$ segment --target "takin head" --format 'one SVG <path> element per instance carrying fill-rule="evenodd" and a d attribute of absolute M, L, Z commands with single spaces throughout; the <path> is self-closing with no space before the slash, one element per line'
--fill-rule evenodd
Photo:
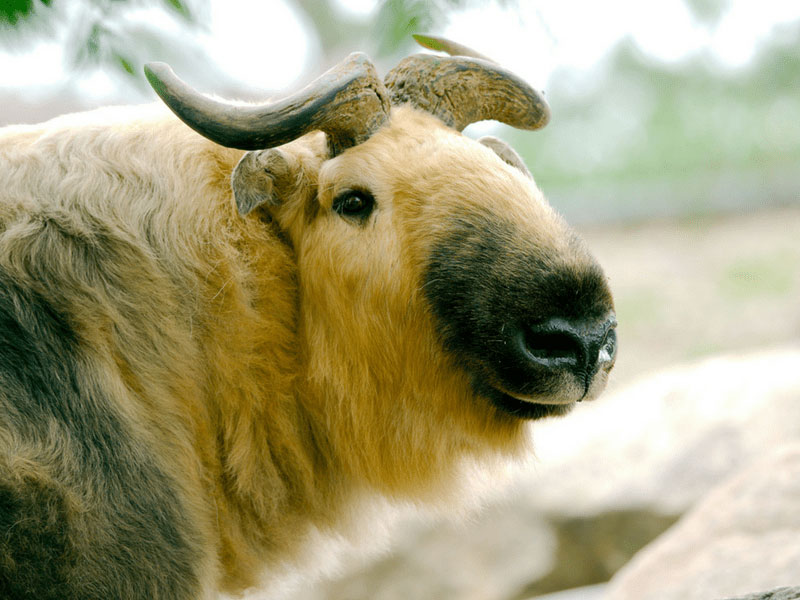
<path fill-rule="evenodd" d="M 300 346 L 306 361 L 309 394 L 325 398 L 319 416 L 330 421 L 339 415 L 338 428 L 353 429 L 352 434 L 389 438 L 388 444 L 409 443 L 452 427 L 466 447 L 481 439 L 501 448 L 525 420 L 566 413 L 576 402 L 595 398 L 604 387 L 616 355 L 615 315 L 606 277 L 578 237 L 550 207 L 517 154 L 496 137 L 475 141 L 459 133 L 468 123 L 492 118 L 523 129 L 539 129 L 550 117 L 542 96 L 512 74 L 482 57 L 415 55 L 404 60 L 381 82 L 366 57 L 356 53 L 297 94 L 263 106 L 232 106 L 203 97 L 175 77 L 166 65 L 149 65 L 148 77 L 159 95 L 188 125 L 219 144 L 247 150 L 231 177 L 239 213 L 260 215 L 275 223 L 296 255 L 299 282 Z M 356 432 L 358 421 L 369 423 L 370 432 Z M 432 431 L 419 431 L 421 414 Z"/>

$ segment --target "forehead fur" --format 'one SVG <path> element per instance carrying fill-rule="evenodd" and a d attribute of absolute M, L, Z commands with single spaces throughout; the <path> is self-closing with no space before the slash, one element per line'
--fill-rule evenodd
<path fill-rule="evenodd" d="M 418 231 L 415 236 L 435 236 L 439 226 L 460 219 L 493 219 L 513 223 L 516 230 L 534 236 L 540 244 L 553 250 L 555 254 L 570 253 L 571 234 L 565 223 L 546 201 L 533 180 L 505 162 L 491 149 L 441 123 L 437 118 L 418 110 L 405 106 L 393 110 L 390 122 L 366 142 L 327 162 L 320 171 L 320 203 L 329 204 L 337 192 L 348 187 L 364 188 L 372 192 L 384 210 L 388 203 L 409 229 Z"/>
<path fill-rule="evenodd" d="M 365 143 L 352 149 L 325 165 L 321 174 L 321 180 L 353 177 L 349 173 L 356 173 L 372 182 L 390 184 L 393 190 L 405 190 L 424 194 L 434 188 L 448 188 L 454 193 L 460 193 L 467 206 L 485 207 L 485 196 L 501 196 L 510 199 L 521 196 L 546 207 L 541 193 L 533 182 L 517 169 L 507 164 L 492 150 L 470 138 L 444 125 L 436 117 L 406 106 L 394 109 L 389 123 Z M 495 202 L 512 205 L 500 198 Z"/>

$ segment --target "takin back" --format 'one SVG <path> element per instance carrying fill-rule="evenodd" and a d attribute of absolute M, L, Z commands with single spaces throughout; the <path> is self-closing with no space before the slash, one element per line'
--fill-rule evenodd
<path fill-rule="evenodd" d="M 0 597 L 19 599 L 207 599 L 270 582 L 278 573 L 296 569 L 313 538 L 341 536 L 368 498 L 445 505 L 456 500 L 468 465 L 522 455 L 527 451 L 530 420 L 567 413 L 576 402 L 597 397 L 615 360 L 615 316 L 606 277 L 580 240 L 546 202 L 517 153 L 496 138 L 473 141 L 459 132 L 470 123 L 491 118 L 533 130 L 546 124 L 550 111 L 539 93 L 505 69 L 458 46 L 443 43 L 451 56 L 408 56 L 381 81 L 366 56 L 356 53 L 293 96 L 259 106 L 223 103 L 194 91 L 160 62 L 147 66 L 148 80 L 180 120 L 160 106 L 105 109 L 0 131 Z"/>

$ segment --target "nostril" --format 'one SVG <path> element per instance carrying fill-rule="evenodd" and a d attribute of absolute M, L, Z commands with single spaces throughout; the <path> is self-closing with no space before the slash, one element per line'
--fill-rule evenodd
<path fill-rule="evenodd" d="M 524 334 L 524 349 L 530 357 L 546 366 L 573 366 L 578 364 L 582 359 L 583 350 L 579 341 L 571 333 L 562 331 L 542 330 L 538 328 L 529 328 Z"/>
<path fill-rule="evenodd" d="M 520 330 L 518 342 L 520 348 L 527 361 L 549 369 L 567 368 L 578 374 L 592 374 L 603 365 L 613 363 L 616 353 L 617 339 L 615 330 L 616 322 L 613 317 L 600 322 L 552 318 L 542 322 L 524 326 Z"/>
<path fill-rule="evenodd" d="M 617 336 L 616 331 L 612 328 L 607 333 L 603 340 L 599 351 L 598 358 L 598 363 L 609 363 L 613 361 L 616 355 L 617 349 Z"/>

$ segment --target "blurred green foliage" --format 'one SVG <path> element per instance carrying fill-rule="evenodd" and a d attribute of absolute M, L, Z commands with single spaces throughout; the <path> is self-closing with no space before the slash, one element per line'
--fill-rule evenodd
<path fill-rule="evenodd" d="M 4 22 L 14 27 L 20 20 L 28 17 L 33 13 L 34 7 L 34 0 L 3 0 L 0 4 L 0 23 Z M 38 3 L 45 7 L 50 6 L 51 0 L 39 0 Z"/>
<path fill-rule="evenodd" d="M 478 5 L 488 5 L 505 6 L 514 4 L 520 0 L 380 0 L 374 14 L 367 17 L 357 16 L 342 9 L 341 4 L 333 0 L 289 0 L 311 23 L 316 36 L 325 56 L 335 56 L 340 46 L 347 46 L 347 52 L 357 48 L 377 57 L 395 57 L 413 48 L 417 48 L 410 34 L 431 31 L 443 28 L 451 12 Z M 354 39 L 359 41 L 358 47 L 353 44 Z"/>
<path fill-rule="evenodd" d="M 383 55 L 391 55 L 412 43 L 411 34 L 432 31 L 446 22 L 448 13 L 477 3 L 466 0 L 440 0 L 436 1 L 416 0 L 385 0 L 381 3 L 376 17 L 377 29 L 381 33 L 378 42 L 378 54 Z"/>
<path fill-rule="evenodd" d="M 54 18 L 56 13 L 46 10 L 54 8 L 54 0 L 1 0 L 0 5 L 0 23 L 5 23 L 12 26 L 24 25 L 25 21 L 37 16 L 45 19 Z M 187 20 L 191 21 L 193 17 L 188 5 L 180 0 L 154 0 L 149 2 L 140 0 L 84 0 L 86 4 L 94 5 L 106 16 L 117 16 L 131 8 L 156 4 L 164 6 L 171 10 L 176 14 Z M 59 0 L 56 0 L 55 5 L 59 4 Z"/>
<path fill-rule="evenodd" d="M 208 0 L 0 0 L 0 45 L 12 46 L 17 49 L 26 42 L 62 33 L 68 57 L 66 68 L 73 69 L 101 66 L 144 83 L 141 66 L 144 53 L 163 53 L 168 43 L 165 32 L 126 18 L 132 11 L 145 8 L 159 8 L 191 29 L 204 26 L 202 15 L 208 7 Z M 316 36 L 325 56 L 336 56 L 343 45 L 349 53 L 353 48 L 353 40 L 359 40 L 380 56 L 393 55 L 414 44 L 410 34 L 442 26 L 451 11 L 481 3 L 477 0 L 381 0 L 375 15 L 369 21 L 345 10 L 335 0 L 287 0 L 312 25 L 309 35 Z M 65 18 L 68 3 L 79 14 L 80 18 Z M 500 6 L 516 0 L 493 0 Z"/>
<path fill-rule="evenodd" d="M 67 52 L 67 67 L 73 69 L 98 66 L 111 68 L 115 71 L 129 76 L 131 80 L 143 82 L 141 65 L 143 52 L 165 45 L 164 34 L 160 30 L 135 22 L 129 22 L 126 18 L 130 11 L 155 7 L 163 10 L 189 26 L 195 26 L 197 22 L 195 12 L 189 4 L 189 0 L 71 0 L 68 7 L 67 0 L 0 0 L 0 43 L 18 50 L 27 43 L 46 36 L 52 38 L 62 34 Z M 66 18 L 68 8 L 74 10 L 79 14 L 79 18 Z"/>
<path fill-rule="evenodd" d="M 532 134 L 509 129 L 502 134 L 518 149 L 535 174 L 538 183 L 568 217 L 595 221 L 602 218 L 593 205 L 595 200 L 609 216 L 635 217 L 639 216 L 697 214 L 742 208 L 800 203 L 800 52 L 800 21 L 796 21 L 764 44 L 747 67 L 726 68 L 705 54 L 673 64 L 660 63 L 645 57 L 631 41 L 623 41 L 603 63 L 597 77 L 589 82 L 576 80 L 568 73 L 555 74 L 547 94 L 554 116 L 546 129 Z"/>
<path fill-rule="evenodd" d="M 716 25 L 724 15 L 730 4 L 730 0 L 684 0 L 685 4 L 690 11 L 695 20 L 705 25 Z"/>
<path fill-rule="evenodd" d="M 741 300 L 766 296 L 782 296 L 792 292 L 794 285 L 794 278 L 797 271 L 797 265 L 793 255 L 786 252 L 776 252 L 770 255 L 751 257 L 746 260 L 738 260 L 729 266 L 722 275 L 720 283 L 721 291 L 728 299 Z"/>
<path fill-rule="evenodd" d="M 499 132 L 517 148 L 554 204 L 569 218 L 590 221 L 658 215 L 696 215 L 721 209 L 772 204 L 800 203 L 800 48 L 800 20 L 784 27 L 761 46 L 749 66 L 734 69 L 718 64 L 712 56 L 697 54 L 676 63 L 662 63 L 646 57 L 631 40 L 622 40 L 593 73 L 556 72 L 546 92 L 554 114 L 549 127 L 534 133 L 503 129 Z M 202 47 L 174 43 L 170 35 L 144 21 L 125 18 L 133 11 L 144 8 L 160 10 L 188 30 L 203 28 L 209 0 L 0 0 L 0 44 L 17 49 L 38 36 L 62 40 L 67 52 L 67 69 L 102 66 L 145 89 L 141 63 L 157 55 L 187 73 L 207 65 Z M 352 13 L 335 0 L 288 0 L 310 29 L 324 57 L 332 61 L 357 48 L 389 63 L 416 49 L 410 34 L 443 30 L 451 12 L 486 3 L 475 0 L 382 0 L 372 15 Z M 682 0 L 699 25 L 712 32 L 729 10 L 731 0 Z M 509 6 L 520 0 L 493 0 L 492 5 Z M 72 12 L 73 18 L 65 19 L 67 5 Z"/>
<path fill-rule="evenodd" d="M 744 169 L 800 161 L 800 96 L 797 92 L 800 81 L 800 55 L 797 51 L 800 31 L 799 26 L 785 43 L 776 43 L 764 48 L 748 68 L 727 72 L 704 56 L 679 65 L 658 64 L 646 59 L 630 44 L 622 44 L 610 58 L 601 77 L 589 91 L 575 93 L 568 81 L 560 82 L 556 76 L 549 96 L 554 115 L 552 124 L 534 137 L 516 135 L 518 144 L 540 171 L 545 168 L 547 182 L 562 183 L 584 176 L 635 179 L 670 176 L 685 176 L 694 172 L 723 168 Z M 569 156 L 582 156 L 580 161 L 564 160 L 553 150 L 564 144 L 564 138 L 581 147 L 566 149 Z M 586 135 L 563 136 L 563 129 L 584 128 Z M 599 133 L 606 133 L 601 141 L 591 138 Z"/>

